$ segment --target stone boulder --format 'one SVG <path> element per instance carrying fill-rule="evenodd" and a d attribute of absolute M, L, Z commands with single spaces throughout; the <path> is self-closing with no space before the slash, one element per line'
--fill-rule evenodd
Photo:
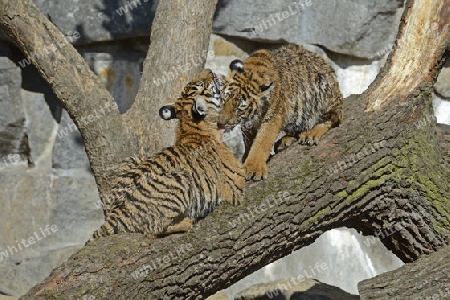
<path fill-rule="evenodd" d="M 140 36 L 148 36 L 150 31 L 150 25 L 153 20 L 158 1 L 138 0 L 123 1 L 105 0 L 91 0 L 70 1 L 48 0 L 33 0 L 39 9 L 56 25 L 65 36 L 75 44 L 84 44 L 92 42 L 96 42 L 116 40 Z"/>
<path fill-rule="evenodd" d="M 269 2 L 262 0 L 223 0 L 219 1 L 213 25 L 213 32 L 223 35 L 239 37 L 247 39 L 272 43 L 290 42 L 290 43 L 319 45 L 335 52 L 370 59 L 380 57 L 391 48 L 396 35 L 399 17 L 402 11 L 403 0 L 382 0 L 369 2 L 362 0 L 341 1 L 337 0 L 300 0 L 296 2 L 284 0 L 273 1 Z"/>
<path fill-rule="evenodd" d="M 237 294 L 234 299 L 237 300 L 268 300 L 272 299 L 279 300 L 353 300 L 359 299 L 359 296 L 349 294 L 338 288 L 325 284 L 313 279 L 308 279 L 300 281 L 295 278 L 284 278 L 273 282 L 260 284 L 255 285 Z"/>
<path fill-rule="evenodd" d="M 2 206 L 0 213 L 0 295 L 21 296 L 84 245 L 88 238 L 103 223 L 104 219 L 95 183 L 79 133 L 64 110 L 61 118 L 61 107 L 55 103 L 55 98 L 48 85 L 31 65 L 19 65 L 23 58 L 14 48 L 6 44 L 0 44 L 0 199 Z M 62 134 L 58 140 L 58 133 L 73 128 L 71 136 Z M 52 163 L 60 167 L 52 169 Z"/>
<path fill-rule="evenodd" d="M 0 174 L 0 196 L 2 200 L 0 235 L 0 281 L 0 294 L 19 296 L 25 293 L 30 288 L 48 276 L 52 270 L 66 260 L 75 252 L 81 248 L 95 230 L 100 227 L 104 219 L 103 212 L 100 206 L 95 181 L 89 172 L 81 170 L 32 169 L 26 170 L 16 168 Z"/>
<path fill-rule="evenodd" d="M 450 59 L 447 59 L 438 77 L 434 87 L 435 89 L 436 95 L 437 93 L 440 97 L 450 99 Z"/>
<path fill-rule="evenodd" d="M 55 168 L 65 169 L 78 168 L 83 168 L 90 171 L 90 163 L 86 154 L 84 144 L 80 133 L 75 124 L 69 116 L 66 110 L 62 111 L 61 121 L 56 135 L 52 153 L 52 166 Z"/>
<path fill-rule="evenodd" d="M 395 39 L 398 23 L 404 0 L 381 0 L 370 2 L 359 0 L 342 1 L 336 0 L 300 0 L 296 2 L 285 0 L 280 0 L 269 2 L 262 0 L 219 0 L 213 24 L 213 32 L 222 35 L 269 43 L 290 42 L 300 44 L 312 44 L 321 46 L 335 52 L 370 59 L 380 57 L 390 50 Z M 112 0 L 76 1 L 66 1 L 63 6 L 58 0 L 34 0 L 36 4 L 52 21 L 72 43 L 77 44 L 148 36 L 150 27 L 154 17 L 158 1 L 133 0 L 120 3 Z"/>
<path fill-rule="evenodd" d="M 0 171 L 19 161 L 19 156 L 26 159 L 29 155 L 28 142 L 28 136 L 26 130 L 26 119 L 21 97 L 21 83 L 22 81 L 20 69 L 9 59 L 8 54 L 3 54 L 4 56 L 0 53 L 0 138 Z"/>

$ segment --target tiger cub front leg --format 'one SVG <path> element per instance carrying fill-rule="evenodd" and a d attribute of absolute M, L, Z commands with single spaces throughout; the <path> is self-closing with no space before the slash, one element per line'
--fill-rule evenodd
<path fill-rule="evenodd" d="M 252 179 L 257 181 L 263 179 L 267 178 L 268 172 L 266 162 L 270 155 L 273 146 L 277 138 L 282 126 L 282 121 L 278 118 L 262 124 L 260 128 L 257 133 L 256 137 L 253 143 L 248 156 L 243 166 L 244 166 L 246 173 L 246 179 L 248 180 Z"/>

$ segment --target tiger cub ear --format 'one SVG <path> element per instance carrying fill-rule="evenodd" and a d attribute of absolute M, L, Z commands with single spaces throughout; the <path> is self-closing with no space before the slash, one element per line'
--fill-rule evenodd
<path fill-rule="evenodd" d="M 195 102 L 192 108 L 193 113 L 198 115 L 199 116 L 203 116 L 207 115 L 208 111 L 208 108 L 207 103 L 203 98 L 199 97 L 198 97 Z"/>
<path fill-rule="evenodd" d="M 242 61 L 238 59 L 236 59 L 231 62 L 229 66 L 230 72 L 235 71 L 240 72 L 238 73 L 242 73 L 246 70 L 244 70 L 244 65 Z"/>
<path fill-rule="evenodd" d="M 169 104 L 169 105 L 162 106 L 159 110 L 159 115 L 162 119 L 167 120 L 176 119 L 175 108 L 173 104 Z"/>

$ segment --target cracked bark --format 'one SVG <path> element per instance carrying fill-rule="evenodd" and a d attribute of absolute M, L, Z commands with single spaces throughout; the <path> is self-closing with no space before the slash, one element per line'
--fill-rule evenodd
<path fill-rule="evenodd" d="M 369 299 L 450 299 L 450 285 L 449 281 L 450 267 L 450 246 L 446 246 L 438 251 L 426 256 L 423 256 L 413 263 L 407 264 L 396 270 L 384 273 L 373 278 L 360 282 L 358 286 L 362 300 Z"/>
<path fill-rule="evenodd" d="M 100 239 L 86 246 L 56 270 L 43 282 L 32 288 L 24 298 L 41 299 L 80 298 L 84 296 L 94 296 L 99 299 L 201 299 L 231 285 L 252 272 L 311 243 L 325 231 L 344 226 L 354 228 L 364 233 L 379 236 L 383 243 L 405 262 L 414 261 L 422 255 L 436 251 L 449 243 L 450 221 L 450 169 L 448 157 L 450 127 L 435 125 L 431 103 L 432 85 L 448 52 L 449 42 L 450 0 L 430 1 L 408 0 L 401 24 L 396 47 L 379 76 L 364 94 L 347 98 L 344 103 L 344 120 L 340 127 L 330 130 L 317 147 L 293 146 L 273 158 L 269 164 L 270 174 L 268 179 L 262 182 L 247 184 L 245 202 L 237 208 L 224 203 L 187 233 L 154 240 L 135 234 L 117 235 Z M 71 90 L 71 86 L 52 85 L 56 88 Z M 0 10 L 4 25 L 5 9 Z"/>

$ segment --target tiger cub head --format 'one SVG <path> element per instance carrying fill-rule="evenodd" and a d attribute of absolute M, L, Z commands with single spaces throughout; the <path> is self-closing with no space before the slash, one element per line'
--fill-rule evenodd
<path fill-rule="evenodd" d="M 221 83 L 221 79 L 216 76 L 210 69 L 206 69 L 201 72 L 197 78 L 187 84 L 181 94 L 173 104 L 162 106 L 159 111 L 160 117 L 165 120 L 169 120 L 173 119 L 197 121 L 204 120 L 210 123 L 218 124 L 217 123 L 221 106 L 221 92 L 220 87 Z"/>
<path fill-rule="evenodd" d="M 273 89 L 274 84 L 271 80 L 267 70 L 262 67 L 257 68 L 252 64 L 244 69 L 244 63 L 240 60 L 235 60 L 230 63 L 228 76 L 224 81 L 224 85 L 222 90 L 223 96 L 223 102 L 220 114 L 219 121 L 225 128 L 230 129 L 241 123 L 248 122 L 254 122 L 258 120 L 261 113 L 264 109 L 266 101 Z"/>

